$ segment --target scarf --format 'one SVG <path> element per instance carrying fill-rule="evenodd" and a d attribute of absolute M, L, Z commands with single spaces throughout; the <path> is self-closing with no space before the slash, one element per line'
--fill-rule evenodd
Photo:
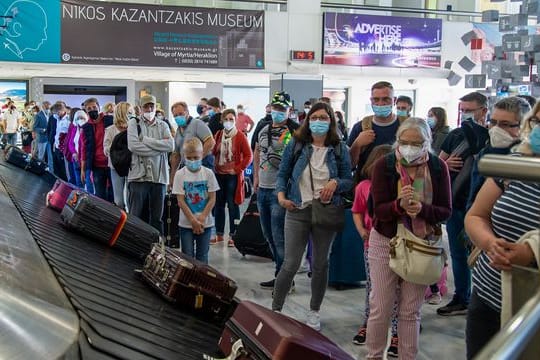
<path fill-rule="evenodd" d="M 396 169 L 400 177 L 398 184 L 398 195 L 402 186 L 410 185 L 414 188 L 415 194 L 414 199 L 426 204 L 432 204 L 433 196 L 433 190 L 429 168 L 428 164 L 429 160 L 429 152 L 410 163 L 405 165 L 405 162 L 398 150 L 396 150 Z M 405 215 L 406 220 L 410 220 L 404 222 L 405 226 L 410 228 L 411 231 L 417 236 L 424 239 L 433 233 L 433 227 L 425 222 L 425 220 L 417 216 L 411 219 L 408 215 Z M 409 167 L 413 167 L 417 170 L 412 178 L 407 171 Z"/>
<path fill-rule="evenodd" d="M 219 161 L 219 165 L 223 165 L 233 160 L 233 138 L 237 133 L 238 131 L 236 127 L 234 127 L 228 132 L 223 129 L 220 148 Z"/>

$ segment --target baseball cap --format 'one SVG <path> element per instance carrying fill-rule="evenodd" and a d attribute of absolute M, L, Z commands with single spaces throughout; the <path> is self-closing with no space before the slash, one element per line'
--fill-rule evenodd
<path fill-rule="evenodd" d="M 156 103 L 156 97 L 152 95 L 145 95 L 140 98 L 140 105 L 143 106 L 149 103 L 157 104 Z"/>
<path fill-rule="evenodd" d="M 276 92 L 272 98 L 271 103 L 271 105 L 276 105 L 281 106 L 285 108 L 288 108 L 292 106 L 291 100 L 289 94 L 285 92 Z"/>

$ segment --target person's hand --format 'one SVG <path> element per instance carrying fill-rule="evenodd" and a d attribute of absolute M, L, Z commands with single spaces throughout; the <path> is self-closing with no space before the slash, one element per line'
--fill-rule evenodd
<path fill-rule="evenodd" d="M 409 204 L 407 207 L 406 211 L 407 215 L 411 217 L 412 218 L 416 217 L 420 212 L 422 208 L 422 204 L 420 201 L 414 200 L 409 200 Z"/>
<path fill-rule="evenodd" d="M 259 183 L 259 181 L 257 177 L 254 177 L 253 184 L 253 192 L 256 193 L 258 189 Z"/>
<path fill-rule="evenodd" d="M 463 161 L 460 156 L 455 155 L 451 155 L 446 159 L 446 163 L 450 171 L 459 172 L 459 171 L 463 166 Z"/>
<path fill-rule="evenodd" d="M 398 193 L 399 204 L 402 209 L 406 211 L 408 210 L 409 206 L 410 206 L 414 196 L 414 190 L 412 186 L 410 185 L 406 185 L 401 188 L 401 190 L 399 194 Z"/>
<path fill-rule="evenodd" d="M 374 130 L 365 130 L 361 132 L 355 140 L 354 143 L 360 146 L 365 146 L 370 144 L 375 141 L 375 139 L 376 135 Z"/>
<path fill-rule="evenodd" d="M 190 223 L 191 221 L 192 230 L 194 234 L 201 234 L 203 230 L 203 227 L 202 222 L 201 224 L 196 216 L 195 216 L 191 219 Z"/>
<path fill-rule="evenodd" d="M 279 201 L 280 206 L 281 206 L 287 210 L 290 211 L 296 209 L 296 205 L 292 201 L 287 199 L 284 199 Z"/>
<path fill-rule="evenodd" d="M 80 176 L 82 188 L 83 186 L 84 188 L 86 184 L 85 179 L 86 181 L 85 176 L 85 172 L 82 168 L 81 171 Z"/>
<path fill-rule="evenodd" d="M 74 162 L 78 162 L 78 157 L 76 153 L 75 153 L 73 154 L 72 155 L 72 159 Z"/>
<path fill-rule="evenodd" d="M 486 253 L 490 260 L 490 264 L 495 268 L 499 270 L 511 270 L 511 262 L 509 256 L 511 251 L 514 250 L 515 252 L 515 244 L 507 241 L 502 238 L 497 238 L 494 240 L 490 241 Z"/>
<path fill-rule="evenodd" d="M 523 266 L 528 266 L 535 261 L 535 257 L 533 251 L 528 243 L 509 243 L 509 247 L 508 245 L 506 255 L 511 264 Z"/>
<path fill-rule="evenodd" d="M 360 235 L 364 241 L 367 241 L 369 238 L 369 232 L 368 230 L 364 228 L 360 233 Z"/>
<path fill-rule="evenodd" d="M 334 193 L 337 188 L 337 181 L 333 179 L 331 179 L 320 192 L 320 198 L 321 202 L 325 203 L 329 203 L 331 200 Z"/>
<path fill-rule="evenodd" d="M 169 195 L 172 191 L 172 183 L 171 181 L 168 185 L 167 183 L 167 192 Z"/>

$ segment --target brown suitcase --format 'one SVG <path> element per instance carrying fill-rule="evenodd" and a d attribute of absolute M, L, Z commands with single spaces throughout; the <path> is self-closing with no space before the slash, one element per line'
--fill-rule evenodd
<path fill-rule="evenodd" d="M 198 312 L 214 315 L 222 318 L 227 316 L 233 307 L 233 298 L 237 289 L 236 283 L 213 268 L 182 253 L 177 249 L 166 248 L 160 244 L 155 244 L 146 259 L 142 273 L 143 279 L 158 291 L 167 301 L 178 303 L 191 308 Z"/>
<path fill-rule="evenodd" d="M 249 301 L 242 301 L 237 307 L 233 315 L 227 322 L 219 342 L 220 350 L 226 355 L 233 359 L 255 360 L 264 360 L 268 359 L 279 360 L 305 359 L 316 360 L 327 360 L 331 359 L 348 360 L 354 360 L 351 356 L 319 332 L 315 331 L 306 325 L 286 316 Z"/>

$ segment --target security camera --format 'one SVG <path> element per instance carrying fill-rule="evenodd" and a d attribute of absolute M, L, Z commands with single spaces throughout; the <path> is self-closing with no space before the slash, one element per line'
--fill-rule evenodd
<path fill-rule="evenodd" d="M 412 85 L 416 84 L 417 82 L 417 80 L 415 79 L 408 79 L 408 83 Z"/>

